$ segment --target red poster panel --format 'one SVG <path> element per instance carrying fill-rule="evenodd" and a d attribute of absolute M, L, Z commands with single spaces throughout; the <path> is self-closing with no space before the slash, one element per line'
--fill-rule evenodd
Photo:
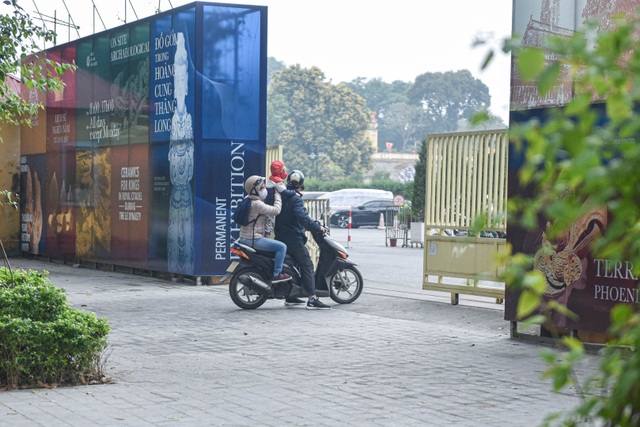
<path fill-rule="evenodd" d="M 636 305 L 640 302 L 638 290 L 640 280 L 634 273 L 634 264 L 625 260 L 618 261 L 597 258 L 591 251 L 593 243 L 605 233 L 610 222 L 610 214 L 604 205 L 584 209 L 581 216 L 558 236 L 550 236 L 547 230 L 553 219 L 540 216 L 537 229 L 525 229 L 516 218 L 508 224 L 507 239 L 514 253 L 530 255 L 533 259 L 533 268 L 541 273 L 545 279 L 544 303 L 555 301 L 567 307 L 576 317 L 554 313 L 550 319 L 556 327 L 572 330 L 595 332 L 605 332 L 610 325 L 611 308 L 620 303 Z M 522 148 L 511 145 L 510 150 L 508 181 L 508 198 L 534 199 L 537 195 L 533 186 L 523 186 L 518 176 L 526 152 Z M 511 112 L 511 123 L 523 122 L 532 118 L 544 125 L 549 109 Z M 517 310 L 520 293 L 512 291 L 508 288 L 505 300 L 505 320 L 519 321 Z M 598 117 L 605 118 L 605 104 L 595 104 L 590 108 Z"/>
<path fill-rule="evenodd" d="M 54 152 L 64 150 L 75 149 L 76 133 L 76 124 L 75 119 L 76 107 L 76 75 L 74 71 L 67 71 L 62 76 L 58 76 L 55 71 L 55 68 L 50 66 L 49 70 L 52 75 L 60 78 L 63 84 L 62 89 L 52 92 L 48 92 L 46 96 L 47 132 L 47 152 Z M 48 58 L 59 63 L 74 63 L 76 55 L 75 44 L 48 52 Z"/>
<path fill-rule="evenodd" d="M 112 146 L 112 183 L 113 187 L 111 209 L 112 257 L 114 263 L 146 267 L 148 248 L 149 179 L 148 145 Z"/>
<path fill-rule="evenodd" d="M 546 280 L 543 305 L 551 301 L 555 301 L 565 306 L 577 316 L 573 317 L 555 312 L 550 316 L 554 326 L 571 330 L 598 332 L 604 332 L 609 328 L 611 311 L 614 306 L 621 303 L 636 305 L 639 301 L 638 285 L 640 281 L 633 271 L 635 266 L 629 261 L 618 261 L 595 258 L 591 252 L 591 245 L 606 229 L 609 219 L 606 208 L 602 206 L 587 211 L 558 238 L 552 239 L 547 236 L 541 226 L 538 230 L 524 231 L 520 235 L 513 229 L 509 229 L 509 235 L 513 234 L 519 240 L 509 239 L 512 244 L 522 244 L 515 248 L 521 253 L 532 255 L 534 259 L 534 269 L 542 273 Z M 505 320 L 517 320 L 517 304 L 520 296 L 519 292 L 509 292 L 506 299 Z"/>
<path fill-rule="evenodd" d="M 47 166 L 44 192 L 46 199 L 44 216 L 46 244 L 45 250 L 47 255 L 58 258 L 69 259 L 75 258 L 75 244 L 76 238 L 75 234 L 76 216 L 75 196 L 76 168 L 76 151 L 60 151 L 47 154 Z"/>
<path fill-rule="evenodd" d="M 45 110 L 40 108 L 37 113 L 29 118 L 30 126 L 23 126 L 21 130 L 21 155 L 42 154 L 46 153 L 46 127 L 47 119 Z M 27 85 L 21 85 L 21 95 L 23 99 L 32 104 L 44 106 L 46 103 L 46 95 L 42 92 L 36 89 L 29 89 Z M 38 56 L 32 56 L 22 62 L 27 66 L 32 65 L 37 66 L 41 66 L 46 69 L 43 64 L 44 52 Z"/>

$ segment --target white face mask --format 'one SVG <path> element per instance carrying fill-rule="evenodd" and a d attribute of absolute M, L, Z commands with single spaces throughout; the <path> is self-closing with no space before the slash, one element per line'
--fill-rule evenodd
<path fill-rule="evenodd" d="M 258 193 L 261 199 L 263 200 L 267 197 L 268 193 L 268 192 L 266 188 L 261 190 Z"/>

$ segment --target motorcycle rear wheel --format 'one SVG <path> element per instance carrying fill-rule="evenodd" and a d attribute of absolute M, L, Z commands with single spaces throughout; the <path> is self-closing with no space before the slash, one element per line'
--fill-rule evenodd
<path fill-rule="evenodd" d="M 330 295 L 331 299 L 336 302 L 342 304 L 348 304 L 353 302 L 361 295 L 363 288 L 363 279 L 361 274 L 356 267 L 348 265 L 334 274 L 329 281 Z"/>
<path fill-rule="evenodd" d="M 259 269 L 252 267 L 247 267 L 239 270 L 234 273 L 230 281 L 229 288 L 229 294 L 233 302 L 239 307 L 243 309 L 256 309 L 263 305 L 266 301 L 267 297 L 258 293 L 244 285 L 239 280 L 239 276 L 246 274 L 264 281 L 269 279 L 264 278 Z"/>

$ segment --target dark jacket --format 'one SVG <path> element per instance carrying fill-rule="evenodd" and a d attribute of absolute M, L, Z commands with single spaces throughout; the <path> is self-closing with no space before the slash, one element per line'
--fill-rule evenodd
<path fill-rule="evenodd" d="M 305 245 L 307 240 L 305 230 L 315 233 L 320 233 L 322 229 L 321 225 L 310 218 L 306 212 L 301 196 L 297 192 L 289 191 L 281 192 L 282 204 L 282 208 L 280 214 L 276 217 L 275 232 L 275 239 L 284 242 L 288 246 Z"/>

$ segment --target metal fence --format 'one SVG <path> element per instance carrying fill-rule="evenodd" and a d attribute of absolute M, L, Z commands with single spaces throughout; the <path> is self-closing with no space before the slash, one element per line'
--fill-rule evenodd
<path fill-rule="evenodd" d="M 424 240 L 425 245 L 423 289 L 450 292 L 452 304 L 457 304 L 459 293 L 493 297 L 501 303 L 504 298 L 504 287 L 499 281 L 499 269 L 496 262 L 497 255 L 506 251 L 507 162 L 508 158 L 508 138 L 506 129 L 495 131 L 470 132 L 429 135 L 427 142 L 427 150 Z M 471 232 L 478 220 L 482 220 L 484 233 L 474 236 Z"/>
<path fill-rule="evenodd" d="M 486 230 L 506 231 L 506 185 L 508 150 L 507 130 L 496 131 L 453 133 L 428 136 L 425 220 L 426 227 L 463 230 L 471 229 L 475 220 L 482 215 L 486 216 Z"/>

